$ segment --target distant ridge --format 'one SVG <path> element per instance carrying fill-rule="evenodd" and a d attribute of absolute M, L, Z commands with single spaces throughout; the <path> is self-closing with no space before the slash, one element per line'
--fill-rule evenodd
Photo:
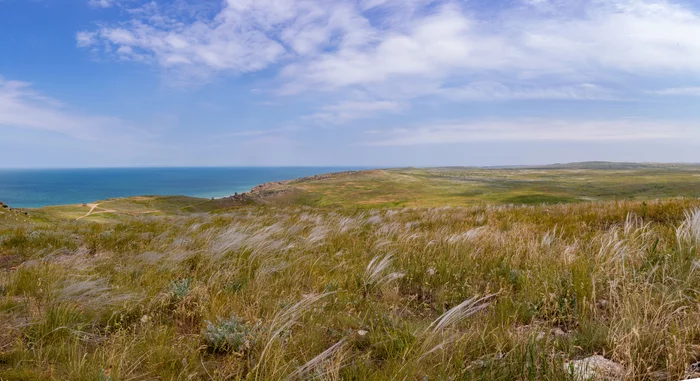
<path fill-rule="evenodd" d="M 536 165 L 512 165 L 490 166 L 454 166 L 422 167 L 422 169 L 500 169 L 609 169 L 613 170 L 634 169 L 675 168 L 690 167 L 697 166 L 697 163 L 660 163 L 644 162 L 640 163 L 634 162 L 619 162 L 597 161 L 589 161 L 585 162 L 560 163 Z M 412 168 L 419 169 L 415 167 L 405 167 L 408 169 Z"/>
<path fill-rule="evenodd" d="M 554 169 L 558 168 L 567 169 L 633 169 L 656 168 L 661 168 L 685 166 L 689 166 L 694 164 L 668 163 L 655 163 L 645 162 L 641 163 L 631 162 L 618 162 L 596 161 L 589 161 L 587 162 L 557 163 L 548 165 L 536 166 L 525 166 L 528 168 L 533 168 Z"/>

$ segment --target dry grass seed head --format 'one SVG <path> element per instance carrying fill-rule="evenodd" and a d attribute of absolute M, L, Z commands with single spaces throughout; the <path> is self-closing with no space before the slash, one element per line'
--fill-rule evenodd
<path fill-rule="evenodd" d="M 377 255 L 370 261 L 365 271 L 364 278 L 365 286 L 369 288 L 376 288 L 393 281 L 401 278 L 405 275 L 400 272 L 389 272 L 389 268 L 393 263 L 393 255 L 387 255 L 383 257 Z"/>

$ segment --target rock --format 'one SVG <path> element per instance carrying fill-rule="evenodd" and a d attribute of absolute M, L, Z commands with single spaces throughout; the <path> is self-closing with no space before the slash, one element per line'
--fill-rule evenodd
<path fill-rule="evenodd" d="M 354 339 L 355 345 L 359 348 L 367 348 L 371 345 L 371 341 L 369 335 L 369 331 L 362 329 L 355 331 L 355 335 Z"/>
<path fill-rule="evenodd" d="M 698 378 L 700 378 L 700 361 L 689 365 L 685 372 L 683 379 Z"/>
<path fill-rule="evenodd" d="M 236 192 L 234 195 L 223 198 L 220 200 L 236 203 L 245 203 L 249 202 L 253 200 L 254 196 L 251 192 L 246 193 L 242 193 L 240 194 Z"/>
<path fill-rule="evenodd" d="M 552 328 L 551 334 L 557 338 L 565 338 L 569 336 L 569 334 L 559 328 L 554 328 L 553 330 Z"/>
<path fill-rule="evenodd" d="M 657 381 L 671 381 L 672 379 L 671 375 L 669 372 L 665 371 L 656 371 L 649 374 L 649 378 L 652 380 Z"/>
<path fill-rule="evenodd" d="M 470 367 L 473 367 L 484 368 L 490 364 L 492 364 L 497 361 L 502 359 L 506 356 L 503 353 L 499 352 L 494 355 L 490 355 L 486 356 L 481 359 L 477 360 L 471 362 Z"/>
<path fill-rule="evenodd" d="M 566 371 L 571 373 L 575 380 L 587 381 L 590 380 L 622 380 L 624 376 L 625 370 L 621 364 L 614 362 L 598 355 L 595 355 L 584 359 L 571 361 L 564 364 L 564 367 Z"/>
<path fill-rule="evenodd" d="M 696 373 L 700 373 L 700 361 L 692 364 L 688 367 L 688 370 L 693 372 Z"/>

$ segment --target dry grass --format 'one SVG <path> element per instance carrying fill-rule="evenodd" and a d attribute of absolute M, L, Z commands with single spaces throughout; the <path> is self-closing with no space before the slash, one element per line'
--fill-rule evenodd
<path fill-rule="evenodd" d="M 69 221 L 30 225 L 17 224 L 0 229 L 0 257 L 12 257 L 13 265 L 0 270 L 0 380 L 172 380 L 215 379 L 219 380 L 346 379 L 408 380 L 422 379 L 555 380 L 570 378 L 562 364 L 597 353 L 623 365 L 628 379 L 646 379 L 660 370 L 677 379 L 700 354 L 700 257 L 700 202 L 689 198 L 643 202 L 619 201 L 543 206 L 496 206 L 384 209 L 366 210 L 249 206 L 212 214 L 134 217 L 120 222 Z"/>

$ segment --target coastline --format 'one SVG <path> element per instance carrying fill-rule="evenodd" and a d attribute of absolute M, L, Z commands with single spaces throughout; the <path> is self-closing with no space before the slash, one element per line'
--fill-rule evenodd
<path fill-rule="evenodd" d="M 258 168 L 238 167 L 224 167 L 222 168 L 168 168 L 160 169 L 150 168 L 60 169 L 0 171 L 0 201 L 18 209 L 35 209 L 46 207 L 82 204 L 111 199 L 145 196 L 183 196 L 204 199 L 223 199 L 231 196 L 250 192 L 260 185 L 282 181 L 291 181 L 331 173 L 362 169 L 358 167 L 262 167 Z"/>
<path fill-rule="evenodd" d="M 332 172 L 309 176 L 288 180 L 266 182 L 252 187 L 249 191 L 241 193 L 236 192 L 232 195 L 219 198 L 212 198 L 212 200 L 231 200 L 235 202 L 259 202 L 268 197 L 272 197 L 281 195 L 290 191 L 289 185 L 297 184 L 309 181 L 315 181 L 329 179 L 333 178 L 337 176 L 356 174 L 371 170 L 350 170 L 348 171 Z"/>

